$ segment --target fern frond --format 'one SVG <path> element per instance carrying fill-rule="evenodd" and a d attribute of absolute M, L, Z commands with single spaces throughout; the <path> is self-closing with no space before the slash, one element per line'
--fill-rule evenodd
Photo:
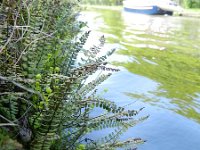
<path fill-rule="evenodd" d="M 108 75 L 102 75 L 96 79 L 86 85 L 83 86 L 78 92 L 79 95 L 85 96 L 86 94 L 94 89 L 95 89 L 96 86 L 100 84 L 112 75 L 110 74 L 106 74 Z"/>

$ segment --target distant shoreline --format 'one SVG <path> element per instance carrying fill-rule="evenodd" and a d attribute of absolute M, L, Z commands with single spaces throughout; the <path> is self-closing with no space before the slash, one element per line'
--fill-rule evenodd
<path fill-rule="evenodd" d="M 116 10 L 121 11 L 119 10 L 123 10 L 123 6 L 113 6 L 99 5 L 81 5 L 82 8 L 87 9 L 85 8 L 90 8 L 103 9 Z"/>
<path fill-rule="evenodd" d="M 182 11 L 178 12 L 174 12 L 174 16 L 178 16 L 191 17 L 200 18 L 200 9 L 183 9 Z M 85 11 L 88 7 L 90 10 L 90 8 L 94 9 L 92 8 L 99 9 L 114 10 L 118 11 L 123 10 L 123 6 L 113 6 L 97 5 L 81 5 L 81 6 Z"/>
<path fill-rule="evenodd" d="M 174 16 L 180 16 L 191 17 L 200 18 L 200 9 L 183 9 L 183 11 L 179 12 L 174 12 Z"/>

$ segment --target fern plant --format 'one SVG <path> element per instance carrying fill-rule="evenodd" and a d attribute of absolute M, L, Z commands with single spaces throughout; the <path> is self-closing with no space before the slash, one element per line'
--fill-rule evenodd
<path fill-rule="evenodd" d="M 146 117 L 135 120 L 132 118 L 142 110 L 127 110 L 123 107 L 119 107 L 111 101 L 101 98 L 96 95 L 96 87 L 103 82 L 113 73 L 120 70 L 106 67 L 106 60 L 115 50 L 110 50 L 106 55 L 100 55 L 101 49 L 105 42 L 105 38 L 102 36 L 99 41 L 99 45 L 86 49 L 84 46 L 89 36 L 90 31 L 81 32 L 81 28 L 86 24 L 76 20 L 79 14 L 78 1 L 66 0 L 20 0 L 10 1 L 2 0 L 0 7 L 0 20 L 1 24 L 0 37 L 0 122 L 1 131 L 5 133 L 3 137 L 7 138 L 9 134 L 10 139 L 17 140 L 26 149 L 38 150 L 59 149 L 106 149 L 120 147 L 129 144 L 129 145 L 139 143 L 144 141 L 140 139 L 133 139 L 122 142 L 117 140 L 122 133 L 137 123 L 146 119 Z M 112 133 L 97 141 L 84 139 L 84 135 L 92 131 L 110 127 L 117 128 Z M 107 111 L 106 114 L 91 118 L 90 113 L 95 107 L 99 107 Z M 105 72 L 94 80 L 87 83 L 86 82 L 97 71 Z"/>

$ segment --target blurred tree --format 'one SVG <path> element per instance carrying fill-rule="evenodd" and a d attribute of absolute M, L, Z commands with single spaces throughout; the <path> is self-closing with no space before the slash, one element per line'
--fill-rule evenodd
<path fill-rule="evenodd" d="M 110 5 L 108 6 L 115 5 L 122 5 L 122 1 L 124 0 L 82 0 L 82 3 L 87 4 L 103 5 Z"/>
<path fill-rule="evenodd" d="M 200 1 L 198 0 L 177 0 L 175 1 L 179 3 L 178 4 L 186 8 L 200 8 Z"/>

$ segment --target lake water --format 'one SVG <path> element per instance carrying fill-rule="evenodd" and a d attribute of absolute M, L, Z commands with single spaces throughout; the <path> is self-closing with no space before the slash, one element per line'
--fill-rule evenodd
<path fill-rule="evenodd" d="M 92 10 L 83 13 L 83 20 L 88 21 L 88 25 L 92 31 L 90 42 L 97 40 L 100 35 L 104 34 L 107 40 L 105 50 L 115 47 L 118 49 L 109 60 L 112 65 L 119 67 L 121 71 L 113 74 L 110 78 L 99 87 L 99 89 L 108 89 L 108 91 L 104 96 L 122 106 L 127 104 L 134 103 L 127 108 L 136 109 L 141 107 L 145 107 L 141 115 L 151 115 L 148 119 L 127 131 L 120 139 L 126 139 L 132 137 L 140 137 L 148 142 L 139 146 L 139 150 L 200 150 L 200 19 L 168 16 L 153 16 L 137 15 L 121 11 L 97 9 Z M 94 137 L 99 135 L 92 134 Z"/>

